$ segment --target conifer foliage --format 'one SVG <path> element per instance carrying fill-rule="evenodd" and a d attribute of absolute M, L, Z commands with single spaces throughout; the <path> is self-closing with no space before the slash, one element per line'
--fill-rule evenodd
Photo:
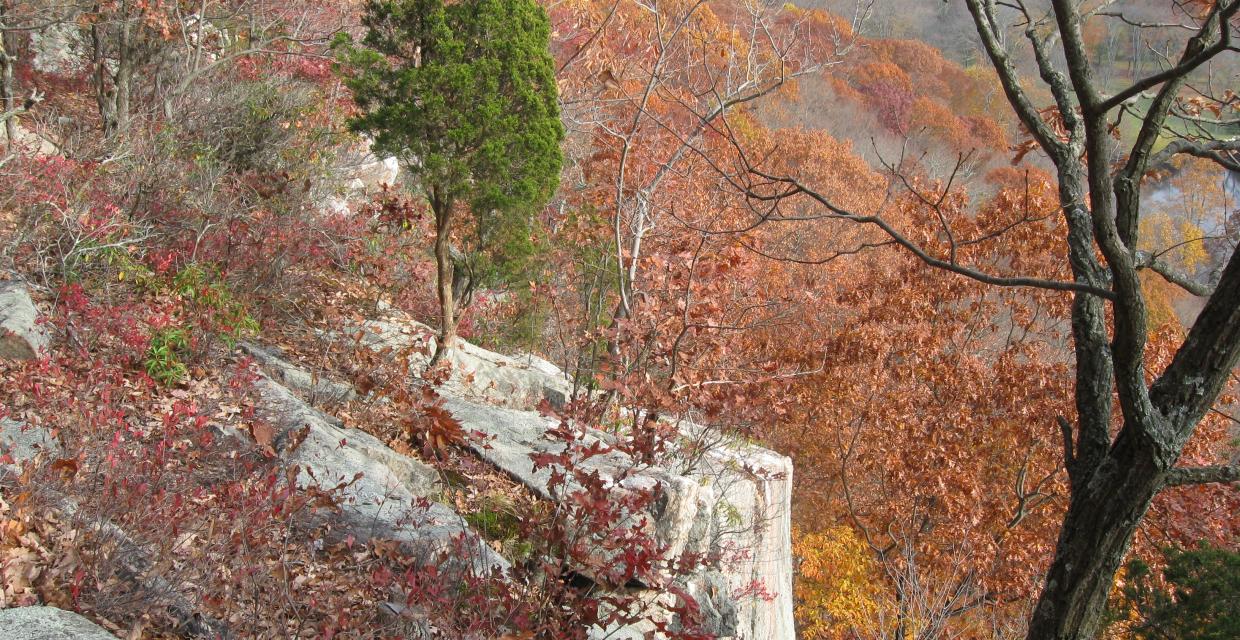
<path fill-rule="evenodd" d="M 550 25 L 543 9 L 531 0 L 468 0 L 447 5 L 441 0 L 383 0 L 368 3 L 363 22 L 368 31 L 359 46 L 340 41 L 349 86 L 362 113 L 350 121 L 351 129 L 373 135 L 375 152 L 399 158 L 426 197 L 435 218 L 435 247 L 441 319 L 436 361 L 453 345 L 458 317 L 455 309 L 451 239 L 458 206 L 467 206 L 474 219 L 473 231 L 483 249 L 517 254 L 528 251 L 532 213 L 546 203 L 558 184 L 562 158 L 560 146 L 564 133 L 559 116 L 554 62 L 549 52 Z"/>

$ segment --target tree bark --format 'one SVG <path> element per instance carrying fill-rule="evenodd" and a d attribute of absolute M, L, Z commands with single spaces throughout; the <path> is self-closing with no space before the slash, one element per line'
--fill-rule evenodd
<path fill-rule="evenodd" d="M 1167 485 L 1167 479 L 1200 420 L 1218 396 L 1240 353 L 1240 258 L 1233 254 L 1213 295 L 1167 369 L 1152 385 L 1147 384 L 1143 354 L 1149 329 L 1144 294 L 1136 275 L 1141 201 L 1140 186 L 1153 148 L 1186 75 L 1228 36 L 1228 22 L 1238 9 L 1235 1 L 1217 7 L 1186 45 L 1178 66 L 1184 73 L 1165 77 L 1121 169 L 1112 172 L 1109 112 L 1117 98 L 1102 96 L 1082 46 L 1081 17 L 1071 0 L 1052 1 L 1072 89 L 1081 110 L 1080 125 L 1070 131 L 1070 145 L 1084 144 L 1086 157 L 1083 164 L 1075 153 L 1054 157 L 1066 212 L 1079 207 L 1079 219 L 1091 221 L 1090 229 L 1069 219 L 1071 255 L 1090 248 L 1088 262 L 1073 255 L 1072 266 L 1077 279 L 1107 280 L 1114 292 L 1111 338 L 1107 334 L 1100 301 L 1091 312 L 1087 294 L 1079 293 L 1072 311 L 1077 362 L 1078 439 L 1074 454 L 1065 455 L 1071 482 L 1070 500 L 1051 565 L 1028 630 L 1028 640 L 1093 640 L 1101 631 L 1108 594 L 1132 540 L 1155 495 Z M 1123 418 L 1118 434 L 1112 441 L 1110 394 L 1116 390 Z M 1087 177 L 1088 192 L 1079 187 L 1082 163 Z M 1058 103 L 1061 113 L 1073 108 L 1069 100 Z M 1104 260 L 1100 265 L 1092 249 L 1095 244 Z M 1078 243 L 1071 238 L 1076 230 L 1082 234 Z M 1089 324 L 1091 331 L 1074 330 Z"/>
<path fill-rule="evenodd" d="M 10 53 L 11 45 L 9 32 L 7 26 L 8 0 L 0 0 L 0 113 L 10 113 L 16 110 L 17 106 L 15 99 L 13 83 L 13 65 L 14 59 Z M 11 151 L 15 143 L 17 122 L 15 117 L 4 118 L 4 124 L 6 136 L 6 148 Z"/>
<path fill-rule="evenodd" d="M 435 351 L 431 361 L 431 366 L 437 365 L 455 347 L 457 326 L 453 288 L 454 268 L 450 249 L 451 233 L 451 202 L 432 190 L 430 201 L 436 224 L 435 251 L 437 270 L 437 291 L 440 307 L 440 329 Z"/>
<path fill-rule="evenodd" d="M 1030 26 L 1026 33 L 1041 77 L 1063 122 L 1062 132 L 1051 132 L 1021 84 L 1003 40 L 997 0 L 966 0 L 978 33 L 1014 111 L 1056 167 L 1060 199 L 1068 230 L 1065 240 L 1075 282 L 1112 291 L 1108 301 L 1090 291 L 1074 291 L 1072 328 L 1076 365 L 1076 442 L 1065 420 L 1065 463 L 1070 479 L 1070 499 L 1053 560 L 1028 629 L 1028 640 L 1094 640 L 1101 629 L 1107 598 L 1132 539 L 1156 494 L 1171 481 L 1173 485 L 1189 477 L 1173 470 L 1189 438 L 1214 402 L 1240 357 L 1240 257 L 1234 253 L 1206 305 L 1170 365 L 1152 384 L 1148 385 L 1143 357 L 1149 328 L 1144 295 L 1138 278 L 1141 202 L 1140 186 L 1172 105 L 1190 72 L 1231 47 L 1231 22 L 1240 10 L 1240 0 L 1222 0 L 1209 10 L 1173 67 L 1139 79 L 1140 62 L 1134 54 L 1132 86 L 1105 96 L 1083 44 L 1081 8 L 1070 0 L 1051 0 L 1058 38 L 1047 38 Z M 1137 136 L 1118 170 L 1114 169 L 1110 114 L 1128 99 L 1157 88 Z M 1197 474 L 1201 479 L 1226 481 L 1240 472 L 1221 467 Z M 1066 75 L 1058 69 L 1048 43 L 1059 41 Z M 1116 437 L 1112 397 L 1118 397 L 1122 416 Z M 1134 45 L 1141 40 L 1134 28 Z"/>
<path fill-rule="evenodd" d="M 131 14 L 131 8 L 128 2 L 123 2 L 117 10 L 116 20 L 119 24 L 116 29 L 113 43 L 108 42 L 110 34 L 107 24 L 92 24 L 91 33 L 96 101 L 103 126 L 105 138 L 111 139 L 126 132 L 131 121 L 133 81 L 138 69 L 141 43 L 141 27 L 137 22 L 141 17 L 142 9 L 136 16 Z M 109 51 L 114 46 L 116 71 L 109 70 Z M 102 8 L 97 3 L 93 11 L 100 12 Z"/>
<path fill-rule="evenodd" d="M 1139 443 L 1135 437 L 1119 440 L 1088 481 L 1073 492 L 1056 548 L 1056 553 L 1026 635 L 1031 640 L 1083 640 L 1096 638 L 1103 623 L 1106 600 L 1137 527 L 1163 483 L 1171 457 L 1154 455 L 1153 443 Z"/>

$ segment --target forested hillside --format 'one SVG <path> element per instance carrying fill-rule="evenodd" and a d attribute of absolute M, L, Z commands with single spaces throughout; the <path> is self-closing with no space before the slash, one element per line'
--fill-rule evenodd
<path fill-rule="evenodd" d="M 0 613 L 39 604 L 77 612 L 118 638 L 735 638 L 739 640 L 1224 638 L 1240 632 L 1240 368 L 1240 65 L 1238 0 L 1147 2 L 831 0 L 0 0 Z"/>

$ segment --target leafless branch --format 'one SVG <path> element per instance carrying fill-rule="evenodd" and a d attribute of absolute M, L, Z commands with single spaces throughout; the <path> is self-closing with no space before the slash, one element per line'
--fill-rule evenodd
<path fill-rule="evenodd" d="M 1184 467 L 1171 469 L 1165 482 L 1165 486 L 1173 487 L 1191 485 L 1218 483 L 1227 483 L 1240 482 L 1240 465 L 1219 465 L 1215 466 L 1193 467 Z"/>

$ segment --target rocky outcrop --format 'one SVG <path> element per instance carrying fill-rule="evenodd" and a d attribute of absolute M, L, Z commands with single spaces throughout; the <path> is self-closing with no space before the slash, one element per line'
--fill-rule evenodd
<path fill-rule="evenodd" d="M 651 491 L 658 495 L 647 514 L 653 536 L 673 557 L 688 551 L 719 557 L 718 567 L 703 569 L 680 585 L 700 603 L 707 630 L 721 637 L 740 640 L 793 639 L 792 560 L 790 521 L 792 469 L 791 459 L 758 446 L 715 434 L 704 455 L 694 457 L 694 465 L 644 466 L 617 452 L 593 457 L 583 465 L 604 478 L 615 478 L 617 491 Z M 570 397 L 572 386 L 560 370 L 545 360 L 529 356 L 506 357 L 462 341 L 452 355 L 453 375 L 440 391 L 446 398 L 445 405 L 467 430 L 480 432 L 486 437 L 471 444 L 476 454 L 546 499 L 557 500 L 548 487 L 550 470 L 535 469 L 531 456 L 562 452 L 564 444 L 547 436 L 558 423 L 533 410 L 543 399 L 558 407 Z M 376 349 L 434 345 L 432 329 L 410 321 L 390 318 L 364 324 L 363 344 Z M 608 630 L 598 637 L 640 639 L 648 628 L 637 626 Z M 607 442 L 609 435 L 588 428 L 581 433 L 585 441 Z M 680 426 L 687 440 L 697 439 L 702 429 L 689 423 Z"/>
<path fill-rule="evenodd" d="M 709 548 L 723 555 L 721 577 L 732 597 L 738 622 L 735 637 L 739 639 L 794 638 L 791 530 L 791 497 L 793 470 L 791 459 L 760 447 L 740 442 L 730 442 L 714 447 L 703 456 L 698 468 L 688 474 L 713 490 L 716 498 L 710 521 Z M 707 593 L 718 593 L 720 584 L 703 584 Z"/>
<path fill-rule="evenodd" d="M 115 636 L 78 614 L 53 607 L 32 606 L 0 610 L 0 638 L 7 640 L 117 640 Z"/>
<path fill-rule="evenodd" d="M 692 469 L 678 470 L 666 467 L 641 465 L 618 451 L 592 457 L 581 466 L 607 481 L 614 480 L 615 490 L 653 492 L 657 497 L 643 515 L 649 520 L 650 532 L 672 559 L 686 552 L 719 557 L 717 567 L 705 569 L 683 581 L 681 586 L 698 600 L 707 629 L 718 636 L 748 640 L 793 638 L 790 509 L 792 469 L 790 459 L 753 445 L 733 441 L 708 451 Z M 553 492 L 549 486 L 551 470 L 534 468 L 536 455 L 562 453 L 565 444 L 546 435 L 558 423 L 535 412 L 514 410 L 449 397 L 444 406 L 468 429 L 487 436 L 471 443 L 475 453 L 548 500 L 560 500 L 572 487 Z M 614 630 L 610 638 L 642 638 L 641 627 Z M 580 434 L 584 442 L 607 442 L 607 434 L 587 429 Z"/>
<path fill-rule="evenodd" d="M 37 455 L 42 454 L 48 458 L 58 457 L 61 450 L 60 444 L 46 429 L 28 426 L 24 423 L 8 419 L 0 419 L 0 468 L 11 459 L 13 465 L 20 465 L 24 462 L 34 459 Z M 2 457 L 8 455 L 7 459 Z"/>
<path fill-rule="evenodd" d="M 312 408 L 286 388 L 266 376 L 256 383 L 262 399 L 261 411 L 275 429 L 269 444 L 273 450 L 283 452 L 282 463 L 299 467 L 298 483 L 328 488 L 341 486 L 343 514 L 355 538 L 362 541 L 378 538 L 398 541 L 411 553 L 429 562 L 461 563 L 456 567 L 481 573 L 507 569 L 509 564 L 470 529 L 464 519 L 449 508 L 431 500 L 438 482 L 438 472 L 423 463 L 397 453 L 369 434 L 342 426 L 338 421 Z"/>
<path fill-rule="evenodd" d="M 613 437 L 602 431 L 576 426 L 581 443 L 596 443 L 609 452 L 589 457 L 580 466 L 621 492 L 643 492 L 656 497 L 634 521 L 642 521 L 670 559 L 689 552 L 719 559 L 688 576 L 675 577 L 679 587 L 696 599 L 708 633 L 738 640 L 790 640 L 795 637 L 792 614 L 792 563 L 790 523 L 792 468 L 790 459 L 749 443 L 712 434 L 713 444 L 700 455 L 659 465 L 642 464 L 608 446 Z M 562 407 L 572 391 L 569 381 L 553 364 L 531 356 L 506 357 L 463 342 L 452 354 L 453 375 L 440 389 L 446 408 L 467 431 L 482 434 L 468 445 L 481 458 L 549 501 L 564 500 L 575 486 L 551 488 L 551 470 L 534 466 L 535 457 L 563 452 L 565 443 L 549 434 L 560 422 L 533 410 L 545 400 Z M 282 386 L 267 378 L 261 384 L 266 405 L 284 407 L 280 439 L 307 425 L 311 433 L 287 462 L 303 465 L 323 484 L 323 475 L 339 479 L 360 471 L 365 476 L 349 488 L 358 521 L 390 522 L 394 511 L 383 505 L 390 495 L 400 504 L 432 493 L 434 470 L 397 454 L 364 433 L 346 428 L 296 399 Z M 392 318 L 363 324 L 362 345 L 375 349 L 433 348 L 433 331 L 417 323 Z M 391 527 L 387 533 L 402 535 L 406 541 L 441 550 L 443 539 L 469 537 L 468 528 L 447 507 L 432 504 L 433 521 L 409 522 L 406 528 Z M 651 613 L 674 625 L 679 621 L 670 618 L 670 595 L 658 584 L 632 585 Z M 265 370 L 286 380 L 302 380 L 297 367 L 279 359 L 268 349 L 249 347 Z M 655 627 L 650 620 L 628 626 L 597 631 L 593 637 L 616 639 L 641 638 Z M 477 568 L 507 566 L 505 561 L 479 542 L 480 555 L 487 557 Z M 701 440 L 702 428 L 687 423 L 680 428 L 687 441 Z M 429 360 L 422 354 L 411 361 L 414 373 Z M 607 554 L 605 541 L 599 541 L 599 554 Z M 304 394 L 314 386 L 301 385 Z"/>
<path fill-rule="evenodd" d="M 15 359 L 37 359 L 47 348 L 49 341 L 45 328 L 38 323 L 38 314 L 25 285 L 19 281 L 0 281 L 0 358 Z"/>
<path fill-rule="evenodd" d="M 534 458 L 541 454 L 563 452 L 563 442 L 549 438 L 546 433 L 559 424 L 535 412 L 514 410 L 449 398 L 444 405 L 466 429 L 484 434 L 485 438 L 472 440 L 470 445 L 478 456 L 522 483 L 545 499 L 555 501 L 578 488 L 572 485 L 553 492 L 549 486 L 552 471 L 547 468 L 535 469 Z M 640 465 L 626 455 L 613 451 L 582 461 L 579 468 L 599 475 L 605 483 L 614 484 L 616 492 L 652 492 L 657 496 L 646 515 L 649 522 L 649 533 L 675 557 L 688 550 L 705 551 L 694 537 L 695 527 L 702 528 L 697 519 L 709 506 L 710 497 L 701 491 L 702 486 L 691 478 L 671 473 L 660 467 Z M 603 433 L 586 431 L 582 435 L 587 444 L 596 443 L 605 444 Z"/>
<path fill-rule="evenodd" d="M 60 149 L 51 141 L 36 132 L 23 127 L 20 123 L 14 123 L 13 149 L 18 152 L 32 154 L 40 157 L 56 155 L 60 154 Z M 7 127 L 0 126 L 0 147 L 9 147 Z"/>

